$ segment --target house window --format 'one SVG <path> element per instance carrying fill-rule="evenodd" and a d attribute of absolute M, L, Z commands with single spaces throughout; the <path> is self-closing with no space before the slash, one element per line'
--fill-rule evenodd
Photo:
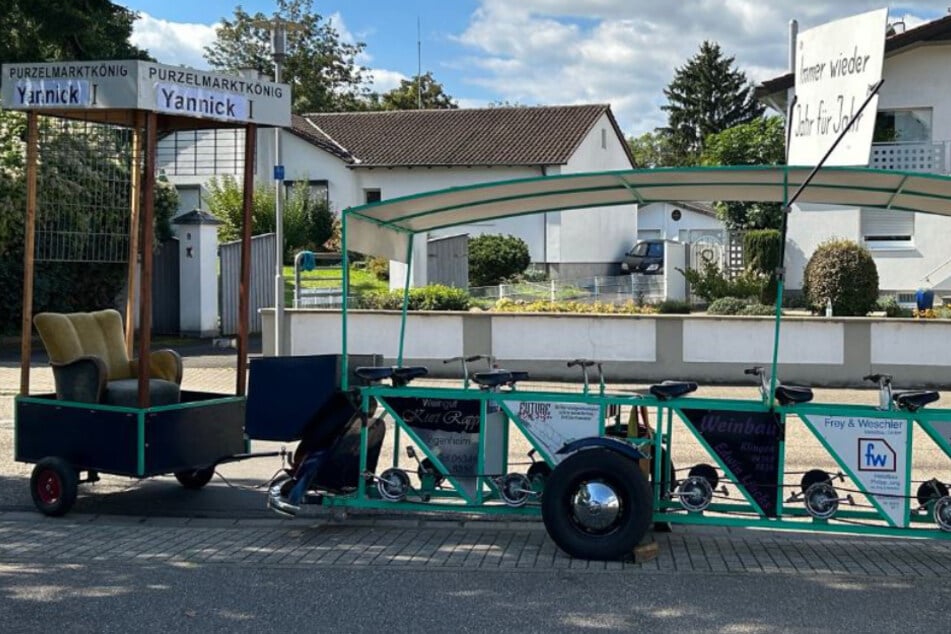
<path fill-rule="evenodd" d="M 308 187 L 310 195 L 314 200 L 322 201 L 329 205 L 329 189 L 327 180 L 284 180 L 285 192 L 285 199 L 290 200 L 295 186 L 304 185 Z"/>
<path fill-rule="evenodd" d="M 197 185 L 178 185 L 176 188 L 179 202 L 178 209 L 178 213 L 186 213 L 196 209 L 202 209 L 201 198 L 201 188 Z"/>
<path fill-rule="evenodd" d="M 381 190 L 377 189 L 365 189 L 364 192 L 365 198 L 365 202 L 369 204 L 370 203 L 380 202 L 382 199 L 381 194 Z"/>
<path fill-rule="evenodd" d="M 861 209 L 861 232 L 864 244 L 871 250 L 880 249 L 909 249 L 914 247 L 915 214 L 903 211 L 893 211 L 873 209 Z"/>
<path fill-rule="evenodd" d="M 886 110 L 877 111 L 873 138 L 873 142 L 882 143 L 892 142 L 911 143 L 930 143 L 932 138 L 932 110 L 928 107 L 918 109 Z"/>
<path fill-rule="evenodd" d="M 607 134 L 606 129 L 601 128 L 601 145 L 602 149 L 606 149 L 607 145 Z"/>

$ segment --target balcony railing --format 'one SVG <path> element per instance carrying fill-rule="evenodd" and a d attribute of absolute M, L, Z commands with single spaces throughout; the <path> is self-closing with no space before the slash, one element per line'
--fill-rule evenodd
<path fill-rule="evenodd" d="M 946 174 L 948 165 L 948 142 L 930 143 L 897 143 L 873 143 L 869 166 L 878 169 Z"/>

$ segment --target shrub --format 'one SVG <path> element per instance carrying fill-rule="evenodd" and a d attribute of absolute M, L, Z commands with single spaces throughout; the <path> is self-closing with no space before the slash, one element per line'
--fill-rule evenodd
<path fill-rule="evenodd" d="M 913 311 L 899 305 L 895 297 L 890 296 L 882 299 L 878 303 L 878 309 L 885 311 L 886 317 L 893 318 L 909 318 L 913 316 Z"/>
<path fill-rule="evenodd" d="M 721 315 L 735 315 L 740 314 L 743 309 L 747 306 L 749 302 L 743 299 L 734 297 L 723 297 L 715 300 L 710 304 L 707 310 L 708 314 Z"/>
<path fill-rule="evenodd" d="M 492 309 L 494 312 L 543 313 L 616 314 L 654 314 L 658 312 L 656 307 L 636 304 L 631 300 L 620 304 L 597 302 L 588 303 L 573 301 L 546 301 L 538 300 L 534 301 L 516 300 L 504 298 L 497 301 Z"/>
<path fill-rule="evenodd" d="M 876 265 L 869 251 L 851 240 L 833 239 L 819 245 L 805 268 L 803 289 L 809 305 L 814 312 L 824 311 L 827 301 L 831 300 L 834 314 L 845 316 L 863 316 L 876 307 L 878 298 L 878 284 L 879 280 Z"/>
<path fill-rule="evenodd" d="M 775 316 L 775 306 L 761 303 L 749 303 L 737 314 L 744 315 L 751 315 L 762 316 L 766 315 L 771 316 Z"/>
<path fill-rule="evenodd" d="M 691 307 L 689 303 L 685 301 L 668 299 L 658 304 L 657 307 L 658 312 L 662 314 L 691 314 Z"/>
<path fill-rule="evenodd" d="M 486 234 L 469 239 L 468 246 L 469 268 L 469 286 L 483 286 L 496 285 L 523 272 L 530 265 L 530 257 L 527 244 L 521 239 L 515 236 L 490 235 Z"/>
<path fill-rule="evenodd" d="M 716 264 L 709 261 L 705 261 L 701 270 L 690 269 L 684 270 L 678 269 L 685 277 L 690 286 L 690 292 L 709 302 L 726 297 L 737 297 L 746 298 L 759 297 L 766 279 L 757 273 L 746 271 L 732 280 L 726 277 Z"/>
<path fill-rule="evenodd" d="M 776 269 L 780 264 L 779 259 L 781 243 L 780 231 L 773 229 L 749 230 L 744 236 L 744 252 L 747 258 L 747 266 L 750 271 L 759 274 L 767 279 L 761 290 L 759 300 L 764 304 L 775 303 L 778 283 L 776 276 Z"/>
<path fill-rule="evenodd" d="M 366 266 L 368 272 L 375 276 L 376 279 L 383 281 L 388 281 L 390 276 L 389 267 L 389 259 L 378 257 L 372 257 L 367 261 Z"/>
<path fill-rule="evenodd" d="M 465 290 L 441 285 L 432 285 L 423 287 L 410 289 L 408 305 L 408 310 L 451 311 L 459 311 L 468 310 L 470 306 L 470 299 L 468 294 Z M 403 292 L 399 290 L 392 291 L 375 291 L 363 294 L 359 299 L 359 308 L 377 310 L 401 310 L 403 303 Z"/>
<path fill-rule="evenodd" d="M 707 313 L 717 315 L 751 315 L 762 316 L 766 315 L 770 316 L 775 315 L 775 306 L 755 302 L 748 299 L 731 297 L 726 297 L 715 300 L 708 308 Z"/>

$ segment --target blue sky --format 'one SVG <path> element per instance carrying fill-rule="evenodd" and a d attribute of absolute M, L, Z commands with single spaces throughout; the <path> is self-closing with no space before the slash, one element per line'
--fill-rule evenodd
<path fill-rule="evenodd" d="M 884 6 L 863 0 L 800 0 L 795 3 L 778 0 L 679 0 L 635 2 L 631 0 L 314 0 L 315 11 L 332 20 L 345 39 L 366 42 L 365 55 L 359 61 L 372 70 L 374 90 L 385 91 L 417 73 L 417 17 L 421 24 L 423 72 L 429 71 L 463 107 L 477 107 L 500 101 L 534 104 L 609 103 L 626 135 L 641 134 L 665 123 L 663 90 L 679 67 L 696 52 L 704 39 L 715 41 L 753 81 L 761 81 L 785 72 L 787 22 L 797 18 L 801 29 Z M 203 68 L 202 47 L 214 40 L 214 25 L 223 17 L 233 16 L 235 0 L 113 0 L 143 15 L 135 24 L 133 40 L 162 62 Z M 904 20 L 908 29 L 947 13 L 949 0 L 927 1 L 890 6 L 889 21 Z M 248 13 L 273 13 L 273 0 L 246 0 L 240 4 Z"/>

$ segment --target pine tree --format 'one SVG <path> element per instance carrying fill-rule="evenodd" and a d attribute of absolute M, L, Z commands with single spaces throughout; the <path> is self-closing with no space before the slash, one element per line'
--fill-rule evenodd
<path fill-rule="evenodd" d="M 682 67 L 676 70 L 674 78 L 664 91 L 669 103 L 661 108 L 668 113 L 668 126 L 658 130 L 669 138 L 679 161 L 683 163 L 694 163 L 704 149 L 707 136 L 750 121 L 761 115 L 765 107 L 755 100 L 752 85 L 743 72 L 734 68 L 734 57 L 724 57 L 719 44 L 703 41 L 698 54 L 692 58 Z"/>

